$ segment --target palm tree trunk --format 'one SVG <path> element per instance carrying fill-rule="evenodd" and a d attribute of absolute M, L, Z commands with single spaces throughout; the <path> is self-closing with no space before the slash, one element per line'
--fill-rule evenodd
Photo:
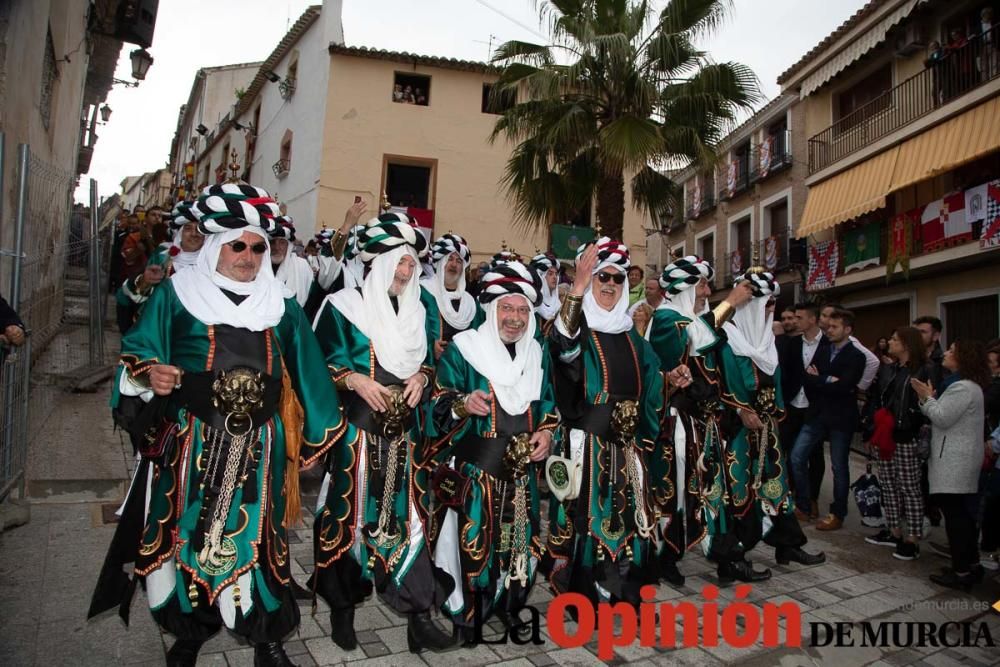
<path fill-rule="evenodd" d="M 601 234 L 616 240 L 623 240 L 623 223 L 625 207 L 624 178 L 622 171 L 610 174 L 604 174 L 598 184 L 596 202 L 596 211 L 600 224 Z"/>

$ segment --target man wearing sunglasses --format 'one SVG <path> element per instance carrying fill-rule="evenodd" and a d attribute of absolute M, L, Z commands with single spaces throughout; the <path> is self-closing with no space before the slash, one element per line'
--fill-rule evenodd
<path fill-rule="evenodd" d="M 549 334 L 549 352 L 553 356 L 556 400 L 569 434 L 560 444 L 560 453 L 546 464 L 550 488 L 566 487 L 558 511 L 552 512 L 545 566 L 554 589 L 559 593 L 572 592 L 582 594 L 595 604 L 616 598 L 638 606 L 640 587 L 657 581 L 652 569 L 654 516 L 649 495 L 647 458 L 658 436 L 663 384 L 659 361 L 649 344 L 635 331 L 628 311 L 629 297 L 625 282 L 630 263 L 628 248 L 622 243 L 602 236 L 596 243 L 581 246 L 577 255 L 575 281 Z M 566 470 L 574 481 L 565 485 Z"/>
<path fill-rule="evenodd" d="M 160 284 L 146 303 L 141 318 L 123 339 L 121 360 L 112 403 L 119 416 L 132 415 L 129 425 L 144 443 L 136 483 L 132 485 L 91 606 L 91 615 L 119 605 L 126 611 L 134 582 L 129 583 L 121 565 L 134 561 L 157 624 L 178 638 L 167 654 L 167 666 L 194 666 L 201 645 L 224 625 L 255 645 L 255 666 L 292 666 L 281 643 L 299 624 L 299 608 L 292 590 L 287 525 L 299 520 L 298 470 L 316 464 L 341 437 L 350 433 L 321 352 L 300 306 L 272 275 L 266 234 L 279 210 L 266 192 L 246 184 L 230 183 L 207 188 L 190 210 L 206 238 L 197 263 Z"/>
<path fill-rule="evenodd" d="M 403 213 L 386 212 L 369 221 L 358 237 L 359 257 L 369 269 L 361 288 L 340 290 L 326 298 L 315 323 L 315 331 L 326 358 L 326 364 L 344 402 L 347 419 L 359 432 L 328 466 L 315 523 L 315 590 L 331 606 L 331 639 L 346 651 L 358 646 L 354 626 L 355 607 L 375 588 L 383 601 L 397 612 L 408 616 L 407 638 L 411 651 L 440 650 L 453 644 L 451 636 L 439 629 L 430 616 L 430 610 L 443 604 L 449 593 L 437 585 L 448 577 L 436 571 L 427 547 L 425 521 L 429 511 L 426 479 L 417 479 L 414 452 L 424 433 L 424 410 L 434 366 L 432 325 L 420 297 L 419 260 L 426 252 L 426 240 Z"/>
<path fill-rule="evenodd" d="M 759 428 L 759 421 L 723 386 L 719 354 L 726 341 L 718 332 L 739 306 L 753 298 L 748 283 L 739 283 L 713 311 L 707 307 L 715 272 L 707 261 L 692 255 L 675 260 L 664 268 L 659 281 L 666 294 L 665 306 L 656 311 L 646 333 L 668 376 L 669 431 L 658 441 L 652 483 L 661 515 L 661 570 L 667 580 L 676 585 L 684 581 L 675 565 L 687 550 L 708 539 L 709 557 L 717 562 L 720 583 L 729 584 L 737 579 L 749 582 L 770 578 L 770 570 L 756 571 L 739 548 L 739 539 L 733 527 L 736 516 L 732 508 L 747 509 L 750 498 L 744 491 L 746 469 L 734 470 L 727 462 L 729 432 L 727 416 L 737 411 L 746 428 Z"/>

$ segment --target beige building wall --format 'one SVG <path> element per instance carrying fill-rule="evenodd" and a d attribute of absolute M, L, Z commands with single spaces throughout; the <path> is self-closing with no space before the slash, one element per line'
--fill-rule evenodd
<path fill-rule="evenodd" d="M 498 116 L 481 112 L 482 86 L 497 78 L 485 72 L 461 70 L 332 53 L 316 225 L 339 226 L 355 195 L 362 195 L 373 215 L 385 185 L 385 169 L 388 161 L 432 166 L 429 205 L 435 212 L 435 236 L 451 231 L 467 238 L 476 261 L 484 260 L 500 249 L 502 241 L 523 255 L 534 255 L 536 250 L 548 248 L 548 231 L 514 228 L 511 206 L 500 183 L 510 148 L 503 140 L 491 146 L 487 140 Z M 431 76 L 428 107 L 391 102 L 395 71 Z M 629 244 L 633 263 L 645 264 L 645 238 L 640 214 L 627 209 L 624 240 Z"/>

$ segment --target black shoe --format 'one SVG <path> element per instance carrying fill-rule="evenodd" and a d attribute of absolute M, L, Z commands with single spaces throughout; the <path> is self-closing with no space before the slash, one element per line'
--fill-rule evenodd
<path fill-rule="evenodd" d="M 198 653 L 204 642 L 203 640 L 177 639 L 166 655 L 166 663 L 168 667 L 195 667 L 197 659 Z"/>
<path fill-rule="evenodd" d="M 291 662 L 284 650 L 281 642 L 258 643 L 254 647 L 255 654 L 254 659 L 254 667 L 298 667 Z"/>
<path fill-rule="evenodd" d="M 796 562 L 803 565 L 817 565 L 826 561 L 825 555 L 822 551 L 816 554 L 811 554 L 798 547 L 776 547 L 775 552 L 776 562 L 781 565 L 787 565 L 791 562 Z"/>
<path fill-rule="evenodd" d="M 331 622 L 331 638 L 337 646 L 346 651 L 354 651 L 358 646 L 354 626 L 355 607 L 351 606 L 344 608 L 332 608 L 330 616 Z"/>
<path fill-rule="evenodd" d="M 889 530 L 883 529 L 878 534 L 871 536 L 865 538 L 865 542 L 875 545 L 894 547 L 898 547 L 902 540 L 901 538 L 893 536 Z"/>
<path fill-rule="evenodd" d="M 464 648 L 474 647 L 477 645 L 475 639 L 475 627 L 465 626 L 457 624 L 453 626 L 452 642 Z"/>
<path fill-rule="evenodd" d="M 413 612 L 409 614 L 407 633 L 408 648 L 411 653 L 420 653 L 424 648 L 433 651 L 441 651 L 453 646 L 453 640 L 451 636 L 439 629 L 432 619 L 428 611 L 422 612 Z"/>
<path fill-rule="evenodd" d="M 724 561 L 719 563 L 717 570 L 718 577 L 721 584 L 730 584 L 737 580 L 749 583 L 763 581 L 770 579 L 772 575 L 771 570 L 766 568 L 762 571 L 754 569 L 751 562 L 746 560 L 741 560 L 737 561 Z"/>
<path fill-rule="evenodd" d="M 920 557 L 920 550 L 918 545 L 914 543 L 905 541 L 901 541 L 897 546 L 893 554 L 894 557 L 900 560 L 911 561 Z"/>
<path fill-rule="evenodd" d="M 675 563 L 667 563 L 662 566 L 661 578 L 677 588 L 685 585 L 685 578 L 683 574 L 681 574 Z"/>
<path fill-rule="evenodd" d="M 977 583 L 977 578 L 976 573 L 972 572 L 963 575 L 959 575 L 950 569 L 941 574 L 933 574 L 928 577 L 933 583 L 950 588 L 969 592 L 974 584 Z"/>

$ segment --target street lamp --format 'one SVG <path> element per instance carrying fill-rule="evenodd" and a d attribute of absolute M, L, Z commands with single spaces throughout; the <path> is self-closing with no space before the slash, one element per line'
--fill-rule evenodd
<path fill-rule="evenodd" d="M 104 104 L 99 111 L 103 122 L 107 123 L 110 118 L 112 113 L 112 109 L 106 104 Z"/>
<path fill-rule="evenodd" d="M 132 74 L 133 78 L 140 81 L 145 79 L 147 73 L 149 68 L 153 62 L 153 57 L 144 49 L 135 49 L 130 54 L 130 58 L 132 65 Z"/>

